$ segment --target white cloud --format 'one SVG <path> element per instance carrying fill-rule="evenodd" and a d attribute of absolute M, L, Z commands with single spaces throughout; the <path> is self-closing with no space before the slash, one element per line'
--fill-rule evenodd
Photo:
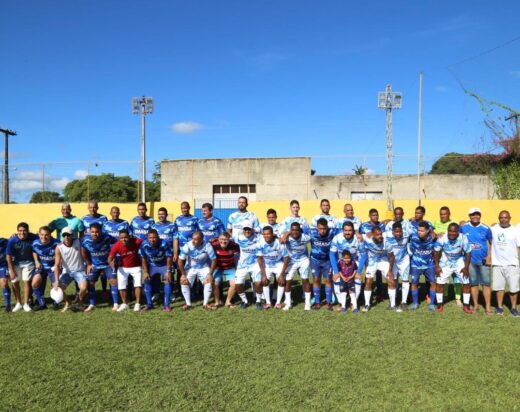
<path fill-rule="evenodd" d="M 436 87 L 435 85 L 435 90 L 438 92 L 442 93 L 446 93 L 449 89 L 445 86 L 441 85 L 437 85 Z"/>
<path fill-rule="evenodd" d="M 16 170 L 10 177 L 10 190 L 13 194 L 20 193 L 25 193 L 37 191 L 41 191 L 42 189 L 61 192 L 69 181 L 71 180 L 65 177 L 59 177 L 51 176 L 46 173 L 43 176 L 43 170 Z"/>
<path fill-rule="evenodd" d="M 60 177 L 62 178 L 56 178 L 46 182 L 46 187 L 51 190 L 61 192 L 63 189 L 70 181 L 71 180 L 65 177 Z"/>
<path fill-rule="evenodd" d="M 184 121 L 186 122 L 181 122 L 175 123 L 171 125 L 171 128 L 174 133 L 183 134 L 189 134 L 194 133 L 203 128 L 204 126 L 201 124 L 196 122 L 190 121 Z"/>
<path fill-rule="evenodd" d="M 520 79 L 520 70 L 515 70 L 517 71 L 510 71 L 510 75 L 514 76 L 515 77 Z"/>
<path fill-rule="evenodd" d="M 74 172 L 74 178 L 77 179 L 84 179 L 88 175 L 88 171 L 87 170 L 83 170 L 79 169 Z"/>

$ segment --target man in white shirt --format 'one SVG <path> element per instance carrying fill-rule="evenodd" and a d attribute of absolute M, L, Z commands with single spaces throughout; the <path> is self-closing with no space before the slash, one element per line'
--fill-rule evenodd
<path fill-rule="evenodd" d="M 518 257 L 518 247 L 520 247 L 520 238 L 518 230 L 510 224 L 511 217 L 508 211 L 504 210 L 499 213 L 499 224 L 495 225 L 491 227 L 492 237 L 491 252 L 492 274 L 492 288 L 496 293 L 497 304 L 496 315 L 503 315 L 503 302 L 505 285 L 508 285 L 511 304 L 511 314 L 515 317 L 519 316 L 517 309 L 517 294 L 519 290 L 519 285 L 520 273 Z"/>

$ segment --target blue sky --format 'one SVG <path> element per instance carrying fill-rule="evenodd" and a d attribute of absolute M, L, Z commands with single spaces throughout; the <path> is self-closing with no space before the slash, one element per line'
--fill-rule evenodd
<path fill-rule="evenodd" d="M 340 1 L 183 1 L 116 1 L 33 1 L 11 2 L 3 4 L 0 37 L 3 60 L 0 70 L 2 97 L 0 104 L 0 125 L 16 130 L 19 135 L 11 139 L 12 197 L 22 202 L 43 185 L 58 190 L 70 179 L 90 173 L 112 172 L 136 176 L 140 150 L 140 120 L 131 113 L 130 98 L 145 94 L 155 98 L 155 112 L 147 119 L 149 171 L 156 160 L 215 157 L 313 156 L 313 166 L 319 174 L 347 173 L 367 155 L 366 166 L 374 172 L 384 172 L 385 133 L 384 112 L 377 109 L 377 93 L 390 83 L 404 94 L 403 108 L 394 113 L 394 152 L 411 156 L 396 158 L 396 173 L 416 172 L 418 73 L 424 71 L 423 152 L 429 165 L 435 156 L 449 151 L 472 152 L 480 149 L 485 131 L 482 112 L 476 101 L 464 94 L 454 75 L 470 90 L 520 109 L 520 40 L 479 57 L 481 53 L 520 36 L 517 20 L 520 6 L 517 1 L 392 1 L 371 1 L 359 3 Z"/>

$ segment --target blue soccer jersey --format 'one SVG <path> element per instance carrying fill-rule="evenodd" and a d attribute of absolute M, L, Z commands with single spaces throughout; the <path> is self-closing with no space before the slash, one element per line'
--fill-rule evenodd
<path fill-rule="evenodd" d="M 193 234 L 198 230 L 198 223 L 199 219 L 192 215 L 185 216 L 181 215 L 174 220 L 176 235 L 176 239 L 177 237 L 179 243 L 179 247 L 181 248 L 192 239 Z"/>
<path fill-rule="evenodd" d="M 398 264 L 409 258 L 408 251 L 408 247 L 409 237 L 403 235 L 401 238 L 396 238 L 392 233 L 386 232 L 384 235 L 387 242 L 389 246 L 389 253 L 393 254 L 395 258 L 395 263 Z"/>
<path fill-rule="evenodd" d="M 337 227 L 338 231 L 342 231 L 343 227 L 344 222 L 350 222 L 353 224 L 354 228 L 355 231 L 359 231 L 362 221 L 357 217 L 353 216 L 352 218 L 345 217 L 339 218 L 337 220 Z"/>
<path fill-rule="evenodd" d="M 490 228 L 486 225 L 481 223 L 476 226 L 474 226 L 469 222 L 461 226 L 461 232 L 467 236 L 468 241 L 471 248 L 471 262 L 474 263 L 482 264 L 482 263 L 488 255 L 488 242 L 492 242 L 492 233 Z"/>
<path fill-rule="evenodd" d="M 291 262 L 298 262 L 308 258 L 308 245 L 310 241 L 310 236 L 302 233 L 299 238 L 295 239 L 291 236 L 287 237 L 286 246 L 288 253 Z"/>
<path fill-rule="evenodd" d="M 43 269 L 50 270 L 52 269 L 55 263 L 55 251 L 56 247 L 60 242 L 56 239 L 51 237 L 49 243 L 45 245 L 38 239 L 34 240 L 32 244 L 32 248 L 33 252 L 37 255 L 39 263 L 42 265 Z"/>
<path fill-rule="evenodd" d="M 88 254 L 90 258 L 94 270 L 105 269 L 109 266 L 108 259 L 114 239 L 108 235 L 103 235 L 97 240 L 99 241 L 95 241 L 90 237 L 86 237 L 82 239 L 82 247 Z"/>
<path fill-rule="evenodd" d="M 257 261 L 256 257 L 260 239 L 258 235 L 253 233 L 250 237 L 247 237 L 243 234 L 238 235 L 235 241 L 238 245 L 240 249 L 239 259 L 237 264 L 237 268 L 239 269 L 248 267 L 256 263 Z"/>
<path fill-rule="evenodd" d="M 260 226 L 259 221 L 255 213 L 250 211 L 245 212 L 235 211 L 228 218 L 228 222 L 227 226 L 228 230 L 232 230 L 232 236 L 236 239 L 239 235 L 243 233 L 243 226 L 244 222 L 249 221 L 252 225 L 255 232 L 258 233 L 260 232 Z"/>
<path fill-rule="evenodd" d="M 471 247 L 465 235 L 461 233 L 455 240 L 450 240 L 446 234 L 437 239 L 434 248 L 436 252 L 443 252 L 439 264 L 443 267 L 451 267 L 456 266 L 459 262 L 463 260 L 465 254 L 471 253 Z"/>
<path fill-rule="evenodd" d="M 303 217 L 299 217 L 289 216 L 283 221 L 282 226 L 282 233 L 285 233 L 290 231 L 291 224 L 296 222 L 300 224 L 301 229 L 304 234 L 308 234 L 310 233 L 310 229 L 308 224 L 305 218 Z"/>
<path fill-rule="evenodd" d="M 82 221 L 85 229 L 85 233 L 84 231 L 85 236 L 89 236 L 90 234 L 90 225 L 97 223 L 101 225 L 103 228 L 103 226 L 108 220 L 106 216 L 99 214 L 96 216 L 92 216 L 88 214 L 82 218 Z"/>
<path fill-rule="evenodd" d="M 404 219 L 399 222 L 400 223 L 401 223 L 403 234 L 404 237 L 409 237 L 413 231 L 412 228 L 411 224 L 409 220 L 404 220 Z M 386 224 L 384 231 L 386 233 L 391 233 L 393 229 L 393 224 L 395 223 L 394 219 Z"/>
<path fill-rule="evenodd" d="M 385 231 L 385 227 L 384 223 L 380 222 L 374 223 L 370 221 L 366 221 L 368 222 L 365 222 L 360 225 L 359 232 L 362 234 L 366 234 L 371 232 L 375 227 L 379 227 L 383 232 Z"/>
<path fill-rule="evenodd" d="M 198 229 L 203 233 L 205 242 L 208 242 L 216 238 L 222 233 L 226 231 L 224 225 L 220 219 L 214 216 L 208 219 L 202 218 L 198 219 Z"/>
<path fill-rule="evenodd" d="M 267 243 L 263 238 L 260 239 L 256 254 L 257 257 L 260 256 L 262 257 L 266 268 L 270 268 L 274 267 L 283 261 L 288 255 L 287 249 L 280 243 L 278 239 L 274 239 L 272 243 Z"/>
<path fill-rule="evenodd" d="M 6 254 L 11 256 L 15 264 L 25 264 L 33 262 L 32 245 L 33 241 L 38 238 L 35 234 L 29 233 L 27 238 L 23 240 L 16 235 L 12 236 L 8 241 L 6 249 Z"/>
<path fill-rule="evenodd" d="M 348 250 L 351 254 L 352 260 L 359 261 L 360 254 L 365 252 L 364 243 L 358 240 L 358 239 L 355 235 L 350 239 L 346 239 L 343 233 L 338 233 L 333 239 L 330 246 L 330 252 L 335 255 L 336 260 L 341 259 L 343 250 Z"/>
<path fill-rule="evenodd" d="M 107 220 L 103 225 L 103 233 L 104 233 L 111 237 L 115 240 L 119 240 L 119 231 L 124 230 L 131 232 L 129 224 L 126 220 L 118 219 L 116 220 Z"/>
<path fill-rule="evenodd" d="M 151 217 L 147 217 L 144 219 L 136 215 L 132 220 L 130 224 L 131 235 L 142 240 L 146 240 L 148 232 L 152 227 L 154 223 L 154 219 Z"/>
<path fill-rule="evenodd" d="M 325 236 L 320 236 L 317 229 L 311 230 L 310 240 L 311 244 L 311 258 L 320 261 L 327 261 L 330 259 L 329 254 L 332 241 L 336 234 L 336 230 L 329 228 Z"/>
<path fill-rule="evenodd" d="M 193 246 L 193 241 L 189 241 L 180 249 L 180 253 L 179 257 L 181 260 L 185 260 L 189 259 L 189 264 L 190 268 L 196 269 L 200 269 L 209 268 L 212 260 L 217 259 L 213 247 L 208 243 L 204 242 L 198 247 Z"/>
<path fill-rule="evenodd" d="M 176 227 L 173 222 L 167 221 L 162 222 L 158 221 L 152 225 L 152 229 L 157 230 L 159 237 L 162 241 L 165 241 L 167 245 L 171 248 L 173 247 L 173 241 L 176 235 Z"/>
<path fill-rule="evenodd" d="M 260 227 L 262 231 L 265 227 L 271 227 L 275 236 L 280 237 L 284 232 L 284 225 L 281 223 L 276 223 L 272 225 L 268 223 L 262 223 L 261 222 Z"/>
<path fill-rule="evenodd" d="M 7 267 L 6 254 L 7 244 L 8 240 L 4 238 L 0 238 L 0 268 L 5 268 Z"/>
<path fill-rule="evenodd" d="M 434 266 L 433 253 L 435 242 L 430 232 L 426 239 L 421 239 L 416 232 L 410 236 L 410 240 L 408 246 L 408 250 L 411 257 L 411 267 L 418 269 L 426 269 L 430 268 Z"/>
<path fill-rule="evenodd" d="M 369 238 L 365 238 L 364 242 L 364 246 L 367 254 L 367 265 L 371 266 L 383 261 L 388 261 L 388 254 L 391 248 L 389 243 L 384 236 L 382 242 L 377 243 L 373 237 Z"/>
<path fill-rule="evenodd" d="M 409 226 L 410 234 L 414 233 L 416 234 L 418 230 L 418 228 L 419 222 L 415 220 L 410 220 L 409 222 Z M 432 223 L 426 220 L 423 220 L 423 222 L 427 223 L 430 231 L 431 229 L 432 231 L 433 227 Z"/>
<path fill-rule="evenodd" d="M 328 214 L 329 215 L 323 214 L 319 214 L 314 216 L 311 222 L 310 227 L 311 230 L 317 228 L 317 224 L 318 220 L 322 218 L 326 220 L 329 228 L 333 229 L 337 228 L 338 223 L 336 217 L 332 215 Z"/>
<path fill-rule="evenodd" d="M 168 245 L 166 241 L 161 240 L 154 248 L 148 241 L 144 241 L 141 245 L 139 251 L 140 256 L 152 267 L 162 267 L 167 265 L 167 259 L 172 256 L 172 248 Z"/>

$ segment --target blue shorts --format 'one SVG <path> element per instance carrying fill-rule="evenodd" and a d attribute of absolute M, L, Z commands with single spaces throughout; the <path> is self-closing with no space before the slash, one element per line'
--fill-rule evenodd
<path fill-rule="evenodd" d="M 431 283 L 436 283 L 436 276 L 435 269 L 433 266 L 425 269 L 422 269 L 416 268 L 412 266 L 410 270 L 410 272 L 412 280 L 412 284 L 417 284 L 419 283 L 419 279 L 422 274 L 424 274 L 426 281 L 430 282 Z"/>
<path fill-rule="evenodd" d="M 39 270 L 37 268 L 34 273 L 34 276 L 39 275 L 43 278 L 47 278 L 47 276 L 50 280 L 52 284 L 53 283 L 55 282 L 55 277 L 54 273 L 52 269 L 43 268 Z"/>
<path fill-rule="evenodd" d="M 69 273 L 65 273 L 61 274 L 59 278 L 59 282 L 64 285 L 67 286 L 73 281 L 77 282 L 78 284 L 82 282 L 87 280 L 87 278 L 85 272 L 73 272 Z"/>
<path fill-rule="evenodd" d="M 339 284 L 340 286 L 340 292 L 347 292 L 351 291 L 355 289 L 355 280 L 353 279 L 348 282 L 346 282 L 342 279 L 340 278 Z"/>
<path fill-rule="evenodd" d="M 469 270 L 469 277 L 471 286 L 477 286 L 481 285 L 486 286 L 491 286 L 491 267 L 483 265 L 479 263 L 470 263 Z"/>
<path fill-rule="evenodd" d="M 93 269 L 89 275 L 87 276 L 87 280 L 90 282 L 97 282 L 97 280 L 101 277 L 105 277 L 108 279 L 117 279 L 117 273 L 113 271 L 111 267 L 109 265 L 109 267 L 101 269 Z"/>
<path fill-rule="evenodd" d="M 230 269 L 224 269 L 226 270 L 219 269 L 214 272 L 213 277 L 215 283 L 221 283 L 225 280 L 226 281 L 230 281 L 235 280 L 235 277 L 236 269 L 232 268 Z"/>
<path fill-rule="evenodd" d="M 331 265 L 330 260 L 321 261 L 316 259 L 311 258 L 310 260 L 311 266 L 311 273 L 313 277 L 317 277 L 321 276 L 328 277 L 331 275 Z"/>
<path fill-rule="evenodd" d="M 0 267 L 0 279 L 4 278 L 8 278 L 9 277 L 8 272 L 8 268 L 6 267 Z"/>

